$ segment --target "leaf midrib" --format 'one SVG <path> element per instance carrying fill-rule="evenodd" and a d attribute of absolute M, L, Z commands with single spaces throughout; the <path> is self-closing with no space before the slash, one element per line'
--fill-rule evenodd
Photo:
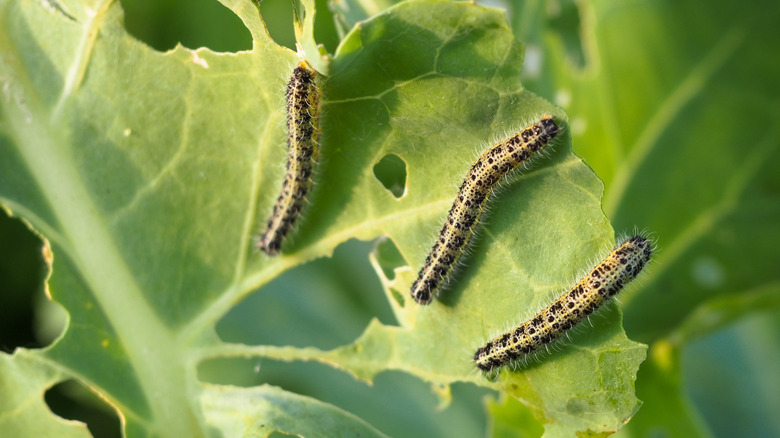
<path fill-rule="evenodd" d="M 57 219 L 55 224 L 34 223 L 36 228 L 56 230 L 60 236 L 56 243 L 63 245 L 62 253 L 71 259 L 104 312 L 124 349 L 155 417 L 149 420 L 150 427 L 170 436 L 204 436 L 201 421 L 194 412 L 188 388 L 180 351 L 172 334 L 146 300 L 131 271 L 117 247 L 98 206 L 94 203 L 73 158 L 73 150 L 64 147 L 67 130 L 41 101 L 22 65 L 9 58 L 6 68 L 23 99 L 4 105 L 10 135 L 30 173 Z M 68 111 L 69 96 L 78 88 L 79 78 L 89 61 L 92 44 L 84 40 L 78 47 L 81 52 L 76 54 L 56 109 L 57 113 Z M 103 14 L 97 14 L 93 20 L 86 23 L 82 38 L 93 40 Z M 112 2 L 107 0 L 97 10 L 107 8 Z"/>

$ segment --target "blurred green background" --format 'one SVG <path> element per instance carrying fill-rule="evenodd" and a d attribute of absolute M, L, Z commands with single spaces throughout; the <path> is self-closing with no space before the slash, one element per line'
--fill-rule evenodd
<path fill-rule="evenodd" d="M 351 241 L 337 249 L 332 259 L 318 260 L 287 273 L 245 300 L 219 323 L 217 329 L 224 341 L 277 345 L 312 346 L 327 349 L 346 344 L 358 337 L 372 317 L 390 325 L 395 322 L 367 257 L 374 243 Z M 420 436 L 483 436 L 488 427 L 482 400 L 492 392 L 466 384 L 453 386 L 453 404 L 441 410 L 429 385 L 402 373 L 383 373 L 372 388 L 324 365 L 303 363 L 285 364 L 231 360 L 204 363 L 199 372 L 206 381 L 247 385 L 266 382 L 334 404 L 354 413 L 391 436 L 405 436 L 412 429 Z M 682 354 L 682 379 L 687 392 L 706 426 L 716 436 L 779 436 L 780 420 L 776 414 L 780 409 L 780 351 L 774 344 L 780 331 L 780 311 L 776 308 L 741 319 L 732 325 L 688 344 Z M 0 347 L 8 353 L 17 347 L 33 348 L 50 344 L 60 332 L 66 321 L 64 313 L 45 299 L 42 283 L 45 274 L 39 239 L 20 221 L 0 212 Z M 251 50 L 250 34 L 233 14 L 215 0 L 123 0 L 128 32 L 161 52 L 180 44 L 190 48 L 208 47 L 216 51 Z M 119 420 L 101 401 L 75 382 L 65 382 L 47 392 L 47 402 L 60 416 L 87 421 L 94 436 L 119 436 Z M 261 7 L 269 32 L 279 44 L 293 48 L 292 9 L 289 0 L 263 0 Z M 326 0 L 317 0 L 318 16 L 315 35 L 331 54 L 340 41 Z M 560 30 L 573 63 L 582 63 L 583 57 L 576 30 L 579 18 L 574 14 L 562 14 L 553 25 Z M 417 414 L 401 425 L 396 420 L 411 410 Z M 533 90 L 551 101 L 556 97 L 543 89 Z M 296 320 L 305 322 L 306 330 L 294 330 Z"/>

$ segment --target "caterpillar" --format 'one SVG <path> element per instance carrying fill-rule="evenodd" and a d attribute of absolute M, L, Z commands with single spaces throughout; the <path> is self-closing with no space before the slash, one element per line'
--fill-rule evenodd
<path fill-rule="evenodd" d="M 305 61 L 301 61 L 294 70 L 286 90 L 286 102 L 288 137 L 287 141 L 288 153 L 286 171 L 281 190 L 265 228 L 257 240 L 257 247 L 270 256 L 278 254 L 285 238 L 298 220 L 313 182 L 313 174 L 319 155 L 319 109 L 320 91 L 315 83 L 316 71 Z"/>
<path fill-rule="evenodd" d="M 489 372 L 514 360 L 537 351 L 543 346 L 556 340 L 614 296 L 627 284 L 635 278 L 649 261 L 653 251 L 652 244 L 647 238 L 638 235 L 629 238 L 618 245 L 614 250 L 571 289 L 528 321 L 521 324 L 514 329 L 491 340 L 477 350 L 473 358 L 477 368 L 485 372 Z"/>
<path fill-rule="evenodd" d="M 488 199 L 494 188 L 507 174 L 526 162 L 537 152 L 544 148 L 561 131 L 550 114 L 546 114 L 539 121 L 527 127 L 485 151 L 470 168 L 461 186 L 438 238 L 411 288 L 410 294 L 418 304 L 428 305 L 444 284 L 467 245 L 479 220 Z"/>

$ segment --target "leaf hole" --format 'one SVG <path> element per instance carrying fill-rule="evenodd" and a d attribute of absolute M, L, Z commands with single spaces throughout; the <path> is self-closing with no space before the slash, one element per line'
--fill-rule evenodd
<path fill-rule="evenodd" d="M 393 288 L 390 288 L 390 292 L 392 297 L 400 307 L 403 307 L 405 302 L 405 296 L 407 295 L 400 293 L 397 289 Z"/>
<path fill-rule="evenodd" d="M 396 270 L 410 266 L 404 258 L 392 239 L 387 238 L 383 238 L 378 240 L 374 248 L 373 257 L 376 261 L 378 266 L 380 267 L 385 278 L 390 281 L 394 280 L 396 275 Z"/>
<path fill-rule="evenodd" d="M 397 271 L 401 269 L 410 269 L 409 264 L 404 258 L 393 240 L 386 237 L 383 237 L 376 241 L 372 254 L 372 258 L 375 267 L 382 271 L 377 274 L 384 276 L 387 283 L 391 283 L 395 280 Z M 399 306 L 403 307 L 405 302 L 406 294 L 398 291 L 397 288 L 389 287 L 391 297 Z"/>
<path fill-rule="evenodd" d="M 279 45 L 296 51 L 296 39 L 295 41 L 292 1 L 275 1 L 263 0 L 259 2 L 260 15 L 272 40 Z M 336 20 L 331 11 L 329 0 L 315 0 L 315 8 L 317 13 L 314 24 L 314 32 L 317 43 L 324 46 L 328 52 L 334 52 L 340 41 L 336 27 Z M 294 0 L 302 23 L 305 15 L 306 10 L 300 0 Z"/>
<path fill-rule="evenodd" d="M 125 27 L 128 33 L 159 51 L 172 50 L 178 43 L 191 49 L 205 47 L 218 52 L 234 52 L 252 49 L 251 36 L 248 29 L 235 14 L 219 2 L 211 0 L 121 0 L 125 18 Z M 285 3 L 283 2 L 264 2 L 268 3 Z"/>
<path fill-rule="evenodd" d="M 402 158 L 395 154 L 388 154 L 383 157 L 373 168 L 374 175 L 381 184 L 397 199 L 403 197 L 406 192 L 407 167 L 405 162 Z"/>
<path fill-rule="evenodd" d="M 259 4 L 260 15 L 271 38 L 277 44 L 290 49 L 296 51 L 293 21 L 293 11 L 292 2 L 288 1 L 260 1 Z M 300 13 L 302 9 L 299 4 L 297 7 Z"/>
<path fill-rule="evenodd" d="M 86 424 L 93 437 L 98 438 L 120 438 L 122 435 L 120 419 L 113 407 L 108 404 L 82 384 L 74 380 L 68 380 L 57 384 L 47 390 L 44 396 L 45 401 L 53 413 L 67 420 L 75 420 Z"/>
<path fill-rule="evenodd" d="M 224 342 L 249 344 L 305 347 L 312 346 L 322 349 L 330 349 L 353 342 L 365 329 L 372 319 L 377 318 L 385 324 L 396 324 L 395 318 L 385 298 L 375 271 L 369 262 L 372 243 L 351 240 L 336 248 L 332 258 L 318 259 L 287 271 L 241 302 L 228 312 L 216 325 L 217 333 Z"/>
<path fill-rule="evenodd" d="M 42 348 L 52 343 L 65 330 L 66 314 L 59 305 L 51 301 L 45 296 L 44 288 L 47 272 L 47 265 L 43 242 L 22 221 L 8 215 L 4 210 L 0 209 L 0 284 L 0 350 L 11 353 L 16 347 L 31 348 Z"/>

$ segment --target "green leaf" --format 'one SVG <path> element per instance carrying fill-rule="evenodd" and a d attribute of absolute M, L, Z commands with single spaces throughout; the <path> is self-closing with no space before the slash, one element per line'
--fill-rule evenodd
<path fill-rule="evenodd" d="M 0 428 L 5 436 L 46 436 L 69 437 L 87 437 L 91 436 L 84 425 L 76 422 L 68 422 L 60 418 L 52 416 L 43 399 L 43 391 L 63 378 L 63 374 L 57 370 L 44 360 L 21 349 L 12 356 L 0 354 L 0 423 Z"/>
<path fill-rule="evenodd" d="M 570 112 L 582 127 L 574 132 L 576 147 L 606 182 L 605 209 L 618 230 L 640 226 L 658 234 L 660 251 L 641 292 L 623 299 L 627 329 L 641 340 L 651 341 L 667 333 L 701 302 L 722 294 L 735 294 L 770 285 L 778 290 L 778 273 L 773 267 L 774 242 L 759 236 L 773 236 L 774 220 L 779 214 L 776 156 L 780 150 L 779 132 L 773 127 L 777 109 L 770 91 L 780 63 L 764 56 L 774 38 L 764 38 L 780 13 L 778 6 L 745 10 L 725 1 L 702 12 L 696 2 L 655 3 L 641 2 L 616 8 L 597 2 L 582 11 L 598 24 L 587 29 L 585 42 L 608 73 L 561 78 L 561 88 L 574 87 L 578 100 L 572 101 Z M 693 29 L 684 17 L 690 10 L 702 25 Z M 759 261 L 746 266 L 744 259 Z M 642 68 L 643 64 L 664 67 Z"/>
<path fill-rule="evenodd" d="M 267 387 L 247 389 L 205 386 L 196 379 L 196 367 L 203 358 L 260 357 L 328 362 L 368 381 L 385 370 L 401 370 L 430 382 L 446 399 L 451 382 L 470 382 L 507 392 L 523 401 L 550 435 L 615 431 L 638 409 L 632 381 L 646 348 L 625 338 L 617 310 L 609 310 L 538 364 L 503 372 L 493 381 L 474 371 L 472 353 L 488 338 L 531 315 L 567 287 L 615 239 L 600 206 L 602 183 L 572 151 L 566 114 L 524 88 L 520 81 L 523 53 L 500 10 L 434 0 L 403 3 L 353 28 L 329 62 L 312 53 L 312 23 L 304 21 L 305 56 L 323 70 L 322 160 L 306 214 L 280 257 L 271 259 L 253 250 L 253 236 L 264 222 L 279 189 L 285 158 L 283 88 L 298 57 L 270 40 L 251 1 L 222 1 L 241 18 L 253 36 L 253 51 L 233 54 L 180 48 L 161 54 L 130 38 L 123 28 L 119 2 L 25 3 L 0 0 L 0 76 L 5 94 L 0 117 L 0 202 L 46 237 L 46 253 L 54 253 L 49 289 L 71 316 L 67 331 L 50 349 L 24 352 L 44 365 L 52 380 L 32 382 L 36 398 L 54 379 L 77 378 L 121 411 L 128 436 L 204 436 L 214 428 L 226 434 L 312 433 L 323 414 L 332 419 L 328 430 L 374 433 L 361 421 L 321 402 Z M 372 322 L 356 342 L 327 352 L 314 348 L 229 345 L 214 336 L 213 325 L 245 296 L 298 264 L 328 255 L 349 238 L 368 240 L 387 235 L 398 257 L 374 258 L 398 327 Z M 456 282 L 432 306 L 423 309 L 407 298 L 409 286 L 432 244 L 463 177 L 477 152 L 549 112 L 567 127 L 549 154 L 501 187 Z M 374 176 L 373 167 L 390 153 L 407 163 L 406 191 L 399 199 Z M 295 424 L 290 408 L 312 415 L 310 424 Z M 235 422 L 231 410 L 259 427 Z"/>
<path fill-rule="evenodd" d="M 644 357 L 644 348 L 625 340 L 612 313 L 609 322 L 576 338 L 578 347 L 565 349 L 556 366 L 531 367 L 526 373 L 508 373 L 494 384 L 475 372 L 470 356 L 492 334 L 521 321 L 570 284 L 570 280 L 611 240 L 612 233 L 599 210 L 600 184 L 561 140 L 552 156 L 502 190 L 472 254 L 453 287 L 433 307 L 421 309 L 407 299 L 408 288 L 427 253 L 473 155 L 474 145 L 480 145 L 530 115 L 554 110 L 524 90 L 516 78 L 520 70 L 520 50 L 497 12 L 465 5 L 433 2 L 404 3 L 390 12 L 365 23 L 345 38 L 333 61 L 327 83 L 323 127 L 323 153 L 326 157 L 320 177 L 329 184 L 327 192 L 315 192 L 308 216 L 317 218 L 317 228 L 310 231 L 305 222 L 297 235 L 327 238 L 345 228 L 363 239 L 377 235 L 366 230 L 368 224 L 391 239 L 412 268 L 398 269 L 395 279 L 382 279 L 401 328 L 374 323 L 355 344 L 327 353 L 314 349 L 228 347 L 218 354 L 241 356 L 261 355 L 286 360 L 303 358 L 337 364 L 367 381 L 383 370 L 402 369 L 440 385 L 462 380 L 504 389 L 535 404 L 537 418 L 561 418 L 560 430 L 615 430 L 636 410 L 631 371 Z M 409 165 L 406 195 L 397 201 L 368 171 L 388 153 L 402 157 Z M 590 420 L 582 420 L 583 408 L 592 412 Z M 474 57 L 484 64 L 475 66 Z"/>
<path fill-rule="evenodd" d="M 780 13 L 777 3 L 760 2 L 747 9 L 726 1 L 711 2 L 705 7 L 696 1 L 620 3 L 595 1 L 565 4 L 558 11 L 527 9 L 538 15 L 515 20 L 517 34 L 529 33 L 527 40 L 543 55 L 535 77 L 526 77 L 526 84 L 561 103 L 570 115 L 574 148 L 606 183 L 604 210 L 618 233 L 638 227 L 654 232 L 660 249 L 641 282 L 642 288 L 621 298 L 626 330 L 630 337 L 651 344 L 651 354 L 638 376 L 637 393 L 647 403 L 627 429 L 638 437 L 663 430 L 673 436 L 708 435 L 707 428 L 688 399 L 678 360 L 686 343 L 763 309 L 777 308 L 780 295 L 780 272 L 776 268 L 778 237 L 776 226 L 780 211 L 779 163 L 780 133 L 775 126 L 779 108 L 775 98 L 780 61 L 768 56 L 779 41 L 774 28 Z M 582 24 L 582 33 L 572 35 L 572 21 Z M 723 384 L 720 400 L 732 400 Z M 708 363 L 692 363 L 692 373 Z M 772 377 L 755 375 L 754 379 L 761 383 Z M 534 23 L 530 33 L 521 23 Z M 723 416 L 734 412 L 724 405 Z M 745 405 L 735 399 L 733 407 Z"/>
<path fill-rule="evenodd" d="M 201 436 L 207 430 L 197 400 L 202 391 L 195 378 L 195 363 L 186 352 L 209 332 L 219 312 L 227 309 L 243 271 L 251 237 L 257 188 L 262 185 L 258 166 L 261 161 L 270 168 L 284 153 L 272 148 L 268 162 L 259 143 L 280 144 L 284 135 L 277 127 L 283 112 L 275 92 L 288 74 L 295 55 L 270 42 L 251 3 L 233 5 L 255 37 L 255 52 L 234 55 L 178 48 L 162 55 L 126 35 L 118 2 L 102 2 L 92 6 L 75 3 L 47 9 L 43 4 L 3 2 L 0 41 L 5 98 L 2 109 L 2 202 L 42 232 L 55 255 L 49 287 L 53 298 L 62 303 L 71 316 L 67 332 L 51 349 L 31 352 L 59 375 L 77 377 L 122 411 L 128 435 Z M 264 121 L 258 125 L 247 113 Z M 30 388 L 40 394 L 44 386 Z M 213 314 L 199 315 L 212 308 Z"/>

